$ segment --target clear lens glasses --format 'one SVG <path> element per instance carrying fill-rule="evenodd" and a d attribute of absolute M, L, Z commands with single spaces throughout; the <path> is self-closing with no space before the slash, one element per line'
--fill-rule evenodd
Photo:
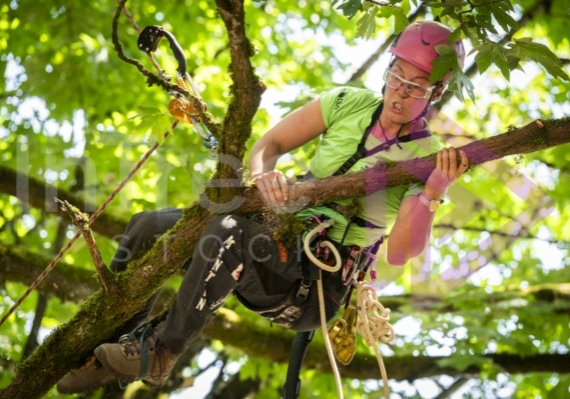
<path fill-rule="evenodd" d="M 434 88 L 433 86 L 429 87 L 425 87 L 410 81 L 404 79 L 398 75 L 389 70 L 386 70 L 384 76 L 384 80 L 388 86 L 392 88 L 397 90 L 400 86 L 404 86 L 407 94 L 411 97 L 419 99 L 424 99 L 428 97 L 431 93 Z"/>

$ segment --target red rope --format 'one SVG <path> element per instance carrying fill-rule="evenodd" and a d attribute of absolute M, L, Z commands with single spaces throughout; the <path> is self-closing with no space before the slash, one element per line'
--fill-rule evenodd
<path fill-rule="evenodd" d="M 38 287 L 52 270 L 58 262 L 72 246 L 82 234 L 79 230 L 64 247 L 60 251 L 36 279 L 32 283 L 21 297 L 13 305 L 0 321 L 0 327 L 31 293 L 34 289 Z M 124 187 L 132 178 L 158 147 L 160 143 L 156 142 L 151 147 L 135 165 L 125 178 L 121 182 L 118 186 L 90 217 L 88 224 L 91 225 L 95 220 L 107 207 Z M 131 23 L 136 31 L 140 34 L 141 31 L 125 6 L 123 11 L 127 18 Z M 148 53 L 149 57 L 153 63 L 160 73 L 160 68 L 150 53 Z M 172 123 L 171 129 L 174 129 L 178 124 L 178 120 Z M 169 135 L 168 131 L 164 133 L 165 140 Z"/>

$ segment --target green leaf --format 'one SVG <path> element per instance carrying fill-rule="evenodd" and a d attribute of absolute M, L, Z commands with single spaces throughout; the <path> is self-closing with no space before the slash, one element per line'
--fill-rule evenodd
<path fill-rule="evenodd" d="M 150 131 L 151 136 L 153 136 L 154 140 L 162 144 L 165 138 L 164 136 L 166 132 L 172 133 L 172 123 L 169 115 L 155 107 L 139 106 L 138 109 L 138 113 L 135 119 L 140 119 L 140 123 L 135 124 L 131 127 L 130 134 L 140 136 L 145 135 Z"/>
<path fill-rule="evenodd" d="M 437 59 L 432 62 L 433 70 L 430 76 L 430 82 L 436 82 L 443 79 L 450 71 L 457 71 L 459 68 L 459 64 L 457 58 L 457 54 L 455 50 L 452 46 L 448 45 L 439 45 L 435 47 L 439 55 Z"/>
<path fill-rule="evenodd" d="M 569 80 L 568 74 L 562 69 L 562 65 L 560 59 L 546 46 L 540 43 L 536 43 L 529 38 L 524 38 L 520 39 L 515 39 L 510 52 L 513 56 L 524 61 L 533 61 L 543 66 L 549 74 L 556 78 L 559 78 L 563 80 Z"/>
<path fill-rule="evenodd" d="M 485 71 L 493 64 L 497 65 L 505 78 L 509 78 L 511 69 L 509 65 L 507 55 L 505 49 L 501 46 L 495 43 L 487 43 L 476 47 L 477 53 L 475 59 L 480 73 Z"/>
<path fill-rule="evenodd" d="M 488 6 L 493 16 L 495 21 L 500 25 L 503 30 L 508 31 L 512 29 L 518 29 L 519 23 L 509 14 L 514 10 L 510 2 L 504 1 L 498 2 L 491 2 Z"/>
<path fill-rule="evenodd" d="M 475 101 L 475 97 L 474 88 L 473 84 L 467 75 L 463 71 L 459 70 L 453 74 L 451 79 L 449 83 L 449 90 L 454 91 L 456 96 L 460 101 L 464 101 L 463 92 L 466 91 L 469 97 L 473 101 Z"/>
<path fill-rule="evenodd" d="M 155 122 L 151 129 L 152 133 L 155 137 L 155 140 L 161 144 L 164 142 L 166 133 L 172 134 L 173 130 L 172 129 L 172 123 L 170 117 L 166 114 L 161 114 L 155 118 Z"/>
<path fill-rule="evenodd" d="M 406 26 L 408 26 L 409 22 L 404 7 L 398 7 L 381 6 L 379 9 L 379 14 L 383 17 L 387 18 L 394 17 L 394 32 L 398 33 L 404 30 Z"/>
<path fill-rule="evenodd" d="M 361 37 L 366 39 L 370 39 L 376 30 L 376 23 L 375 19 L 377 10 L 373 8 L 368 9 L 357 22 L 357 37 Z"/>
<path fill-rule="evenodd" d="M 347 0 L 347 1 L 337 7 L 337 9 L 341 10 L 345 16 L 349 19 L 352 19 L 362 8 L 361 0 Z"/>

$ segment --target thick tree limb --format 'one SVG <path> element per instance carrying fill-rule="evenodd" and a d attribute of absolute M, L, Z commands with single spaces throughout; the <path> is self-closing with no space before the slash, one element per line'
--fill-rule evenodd
<path fill-rule="evenodd" d="M 364 171 L 347 175 L 331 177 L 305 182 L 291 186 L 290 199 L 282 211 L 294 212 L 308 206 L 327 203 L 335 200 L 358 197 L 391 187 L 417 182 L 425 182 L 434 168 L 437 155 L 433 154 L 429 156 L 408 161 L 388 164 L 382 163 Z M 465 151 L 469 159 L 470 167 L 497 160 L 508 156 L 532 153 L 565 144 L 570 143 L 570 117 L 558 120 L 544 121 L 537 120 L 521 128 L 514 128 L 507 132 L 485 139 L 473 142 L 459 148 Z M 245 192 L 242 204 L 235 212 L 240 213 L 252 213 L 260 210 L 263 206 L 260 197 L 252 189 Z M 203 201 L 212 212 L 228 212 L 227 205 L 217 205 L 209 201 Z"/>
<path fill-rule="evenodd" d="M 236 179 L 237 175 L 232 160 L 241 161 L 245 152 L 247 139 L 251 136 L 253 118 L 258 109 L 265 86 L 260 81 L 256 74 L 250 59 L 254 54 L 254 49 L 247 36 L 246 31 L 245 11 L 242 0 L 216 0 L 217 9 L 221 18 L 225 25 L 228 34 L 231 62 L 229 70 L 233 83 L 228 108 L 223 125 L 223 130 L 219 140 L 218 152 L 221 156 L 216 173 L 216 179 Z M 227 198 L 228 194 L 233 196 L 232 190 L 226 186 L 222 193 L 216 193 Z"/>

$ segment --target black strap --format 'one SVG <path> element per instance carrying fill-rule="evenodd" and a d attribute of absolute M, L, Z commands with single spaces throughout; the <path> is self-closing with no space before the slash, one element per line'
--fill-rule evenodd
<path fill-rule="evenodd" d="M 357 162 L 362 158 L 369 157 L 383 151 L 388 150 L 391 146 L 395 144 L 399 146 L 399 142 L 407 142 L 424 138 L 429 137 L 431 134 L 429 130 L 424 130 L 413 132 L 406 136 L 402 137 L 396 137 L 380 144 L 370 150 L 366 150 L 365 145 L 367 140 L 373 129 L 373 128 L 381 113 L 383 108 L 383 103 L 382 101 L 376 110 L 375 110 L 370 123 L 358 144 L 356 152 L 343 163 L 331 176 L 338 176 L 344 174 Z"/>
<path fill-rule="evenodd" d="M 299 397 L 301 384 L 300 375 L 301 368 L 309 345 L 316 331 L 312 330 L 313 331 L 301 331 L 296 333 L 292 346 L 287 372 L 287 378 L 282 393 L 282 399 L 296 399 Z"/>
<path fill-rule="evenodd" d="M 382 111 L 383 107 L 383 101 L 379 105 L 373 114 L 371 121 L 365 132 L 362 137 L 358 145 L 356 152 L 343 163 L 331 176 L 338 176 L 344 174 L 359 160 L 366 156 L 367 152 L 365 148 L 365 144 L 367 139 L 371 132 L 376 121 L 379 117 Z"/>

